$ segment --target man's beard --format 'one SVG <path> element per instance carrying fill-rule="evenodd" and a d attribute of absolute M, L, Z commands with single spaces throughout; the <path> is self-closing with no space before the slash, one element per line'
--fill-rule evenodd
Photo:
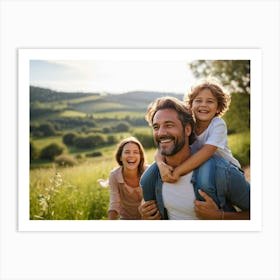
<path fill-rule="evenodd" d="M 185 138 L 183 137 L 180 139 L 175 140 L 173 137 L 174 145 L 165 149 L 161 148 L 161 144 L 159 142 L 160 140 L 157 141 L 157 146 L 161 154 L 161 155 L 166 156 L 172 156 L 178 153 L 185 145 Z"/>

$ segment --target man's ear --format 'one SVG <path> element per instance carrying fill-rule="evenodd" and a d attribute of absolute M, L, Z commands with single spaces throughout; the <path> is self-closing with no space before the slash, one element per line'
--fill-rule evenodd
<path fill-rule="evenodd" d="M 190 124 L 187 124 L 185 128 L 185 136 L 188 137 L 190 136 L 192 132 L 192 128 Z"/>

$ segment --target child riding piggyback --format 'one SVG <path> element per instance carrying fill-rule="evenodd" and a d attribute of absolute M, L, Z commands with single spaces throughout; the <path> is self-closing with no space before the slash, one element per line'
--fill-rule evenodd
<path fill-rule="evenodd" d="M 197 185 L 205 192 L 212 197 L 217 204 L 220 204 L 217 197 L 216 189 L 211 182 L 218 181 L 215 177 L 215 172 L 217 165 L 217 161 L 208 159 L 214 158 L 218 159 L 221 158 L 233 165 L 242 173 L 240 163 L 233 156 L 228 146 L 227 131 L 227 127 L 225 121 L 221 118 L 229 108 L 230 101 L 230 97 L 216 80 L 211 79 L 207 79 L 194 86 L 189 93 L 185 96 L 184 100 L 187 106 L 192 110 L 196 125 L 195 130 L 196 139 L 192 146 L 192 156 L 180 165 L 174 169 L 165 163 L 165 158 L 157 152 L 155 158 L 159 168 L 162 179 L 165 182 L 173 183 L 177 181 L 179 177 L 192 171 L 199 167 L 197 177 Z M 239 174 L 236 183 L 240 184 L 240 177 L 242 184 L 248 184 L 243 174 Z M 222 160 L 219 164 L 222 164 Z"/>

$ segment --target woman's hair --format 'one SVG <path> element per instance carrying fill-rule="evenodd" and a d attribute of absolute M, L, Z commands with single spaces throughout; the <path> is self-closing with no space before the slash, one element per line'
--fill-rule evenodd
<path fill-rule="evenodd" d="M 209 89 L 215 98 L 217 99 L 219 112 L 215 115 L 220 117 L 223 116 L 228 109 L 230 104 L 231 99 L 229 94 L 225 92 L 223 88 L 216 79 L 210 78 L 209 78 L 200 82 L 196 85 L 192 87 L 190 92 L 185 95 L 184 100 L 186 102 L 187 106 L 191 108 L 193 102 L 196 97 L 201 91 L 205 89 Z"/>
<path fill-rule="evenodd" d="M 123 164 L 121 160 L 121 156 L 125 145 L 129 143 L 133 143 L 137 145 L 139 149 L 140 155 L 140 162 L 138 166 L 138 175 L 141 176 L 144 171 L 144 167 L 146 160 L 145 161 L 145 156 L 144 149 L 142 145 L 138 139 L 134 137 L 129 137 L 122 140 L 118 143 L 117 149 L 115 154 L 115 158 L 116 160 L 120 166 L 123 166 Z"/>
<path fill-rule="evenodd" d="M 146 114 L 146 119 L 150 126 L 152 126 L 154 116 L 159 110 L 170 109 L 176 111 L 183 128 L 185 128 L 187 124 L 191 124 L 191 131 L 192 131 L 189 137 L 189 144 L 193 143 L 195 139 L 194 128 L 194 121 L 191 110 L 189 110 L 185 104 L 181 101 L 174 97 L 170 97 L 168 96 L 166 97 L 162 97 L 157 99 L 151 103 L 149 105 Z"/>

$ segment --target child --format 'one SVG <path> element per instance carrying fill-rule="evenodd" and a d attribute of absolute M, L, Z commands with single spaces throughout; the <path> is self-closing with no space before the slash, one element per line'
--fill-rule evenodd
<path fill-rule="evenodd" d="M 174 170 L 164 162 L 164 157 L 157 152 L 155 158 L 159 168 L 161 176 L 163 181 L 171 183 L 176 182 L 180 176 L 184 175 L 199 167 L 197 170 L 197 186 L 212 197 L 216 204 L 220 205 L 217 196 L 216 188 L 214 186 L 214 181 L 220 179 L 215 177 L 215 161 L 207 159 L 215 155 L 225 159 L 234 165 L 242 172 L 240 164 L 233 156 L 228 146 L 227 135 L 227 129 L 226 124 L 223 119 L 220 118 L 228 109 L 230 102 L 230 96 L 226 94 L 220 85 L 214 81 L 206 80 L 193 88 L 189 94 L 185 97 L 185 101 L 192 111 L 195 119 L 196 125 L 195 129 L 196 139 L 192 146 L 193 155 Z M 242 182 L 244 177 L 244 184 L 248 184 L 245 179 L 243 173 L 240 177 Z M 197 196 L 202 200 L 203 200 L 199 195 Z"/>

